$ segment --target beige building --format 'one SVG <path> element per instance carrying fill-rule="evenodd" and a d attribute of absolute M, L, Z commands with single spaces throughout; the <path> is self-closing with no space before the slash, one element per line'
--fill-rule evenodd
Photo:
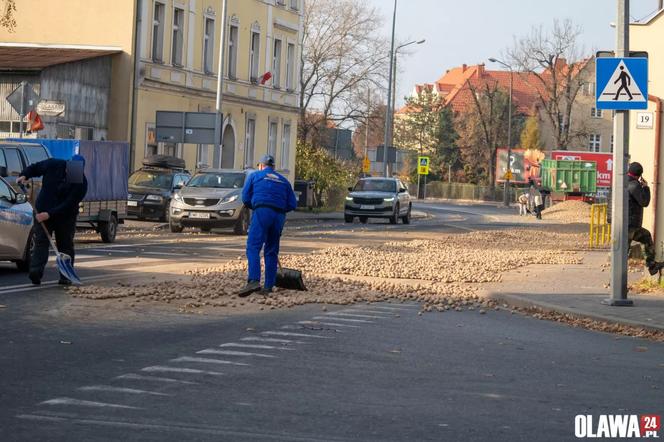
<path fill-rule="evenodd" d="M 116 0 L 112 2 L 75 0 L 22 0 L 18 5 L 16 32 L 0 31 L 0 64 L 4 71 L 0 75 L 0 94 L 5 96 L 22 80 L 28 79 L 42 98 L 64 102 L 68 110 L 61 116 L 44 118 L 47 128 L 36 136 L 125 140 L 132 143 L 132 169 L 138 168 L 145 156 L 157 153 L 170 154 L 184 158 L 190 170 L 201 164 L 213 165 L 213 145 L 189 145 L 158 142 L 155 133 L 156 111 L 214 112 L 221 31 L 221 0 Z M 303 0 L 228 0 L 226 23 L 223 100 L 223 145 L 218 166 L 238 168 L 254 166 L 259 157 L 268 152 L 276 157 L 278 168 L 292 179 L 294 174 L 295 149 Z M 0 108 L 0 136 L 3 128 L 2 118 L 9 120 L 9 135 L 15 135 L 13 122 L 19 118 L 12 110 Z M 272 77 L 261 85 L 261 80 L 268 71 Z M 27 54 L 31 64 L 21 57 Z M 49 82 L 59 85 L 55 90 Z"/>

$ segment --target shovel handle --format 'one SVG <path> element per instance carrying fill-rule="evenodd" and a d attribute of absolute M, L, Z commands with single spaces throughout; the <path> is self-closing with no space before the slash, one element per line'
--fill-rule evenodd
<path fill-rule="evenodd" d="M 43 229 L 45 234 L 48 239 L 50 244 L 56 255 L 60 255 L 56 245 L 46 227 L 44 223 L 40 222 L 38 222 L 41 226 Z M 21 183 L 17 185 L 19 186 L 19 188 L 26 194 L 27 194 L 27 190 L 26 186 Z M 33 215 L 34 216 L 36 221 L 36 215 L 37 213 L 33 206 Z"/>

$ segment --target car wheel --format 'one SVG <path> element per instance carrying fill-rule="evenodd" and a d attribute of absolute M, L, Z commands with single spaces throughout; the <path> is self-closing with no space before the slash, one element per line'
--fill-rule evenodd
<path fill-rule="evenodd" d="M 368 216 L 361 216 L 360 215 L 359 220 L 362 224 L 366 224 L 368 221 Z"/>
<path fill-rule="evenodd" d="M 410 224 L 411 218 L 411 216 L 412 206 L 409 206 L 407 214 L 402 217 L 402 220 L 403 224 Z"/>
<path fill-rule="evenodd" d="M 354 217 L 351 215 L 344 215 L 344 219 L 345 223 L 353 223 Z"/>
<path fill-rule="evenodd" d="M 392 215 L 389 219 L 390 224 L 397 224 L 399 217 L 400 209 L 399 204 L 396 204 L 395 207 L 394 211 Z"/>
<path fill-rule="evenodd" d="M 165 223 L 169 223 L 170 217 L 170 200 L 166 205 L 165 207 L 163 216 L 159 220 Z"/>
<path fill-rule="evenodd" d="M 234 233 L 237 235 L 247 235 L 249 228 L 250 222 L 250 218 L 249 209 L 243 208 L 237 221 L 234 226 Z"/>
<path fill-rule="evenodd" d="M 98 228 L 101 238 L 104 243 L 114 243 L 117 233 L 118 221 L 115 215 L 111 215 L 109 221 L 105 222 L 99 222 Z"/>
<path fill-rule="evenodd" d="M 29 235 L 22 259 L 15 262 L 17 269 L 21 272 L 29 272 L 30 263 L 32 255 L 32 252 L 34 248 L 34 226 Z"/>
<path fill-rule="evenodd" d="M 171 232 L 174 233 L 180 233 L 183 231 L 184 227 L 180 225 L 176 224 L 172 221 L 169 221 L 169 227 Z"/>

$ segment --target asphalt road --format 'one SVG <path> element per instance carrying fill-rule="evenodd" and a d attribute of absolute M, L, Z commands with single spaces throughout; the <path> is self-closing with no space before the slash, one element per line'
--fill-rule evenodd
<path fill-rule="evenodd" d="M 502 311 L 418 314 L 418 305 L 380 304 L 339 307 L 306 306 L 286 311 L 227 315 L 181 315 L 172 311 L 144 309 L 125 317 L 92 308 L 85 317 L 69 317 L 63 306 L 71 301 L 59 288 L 24 288 L 20 275 L 4 269 L 0 279 L 0 351 L 0 441 L 213 440 L 246 441 L 404 441 L 437 440 L 546 441 L 574 440 L 574 416 L 578 414 L 661 414 L 661 393 L 664 365 L 664 345 L 573 328 Z M 152 266 L 159 273 L 175 263 L 216 262 L 243 254 L 242 239 L 227 235 L 160 235 L 128 238 L 111 247 L 88 243 L 80 254 L 79 269 L 84 278 L 109 278 Z M 429 205 L 424 208 L 434 216 L 409 226 L 292 223 L 285 240 L 285 252 L 306 251 L 332 243 L 372 241 L 451 232 L 496 226 L 501 208 Z"/>

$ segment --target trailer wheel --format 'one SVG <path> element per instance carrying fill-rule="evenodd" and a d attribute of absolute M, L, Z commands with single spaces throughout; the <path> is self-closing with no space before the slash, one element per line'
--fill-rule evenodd
<path fill-rule="evenodd" d="M 118 222 L 116 215 L 111 215 L 108 221 L 100 221 L 98 225 L 98 229 L 101 236 L 102 241 L 105 243 L 113 243 L 115 240 L 117 232 Z"/>

